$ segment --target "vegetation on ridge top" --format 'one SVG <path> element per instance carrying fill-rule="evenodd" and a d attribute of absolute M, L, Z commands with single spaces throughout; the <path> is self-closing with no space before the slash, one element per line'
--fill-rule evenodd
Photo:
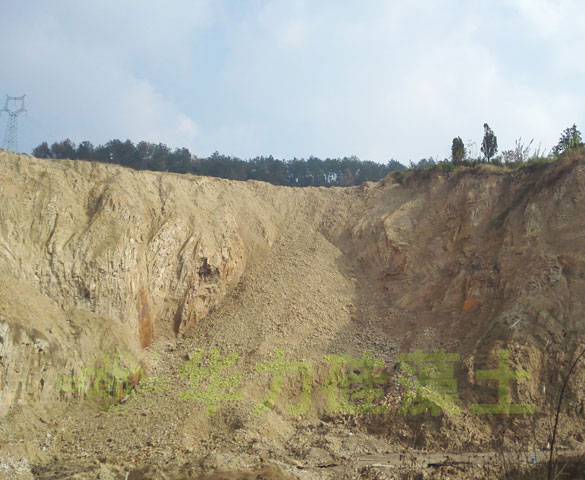
<path fill-rule="evenodd" d="M 186 148 L 171 149 L 165 144 L 142 141 L 136 144 L 129 140 L 123 141 L 115 139 L 96 147 L 89 141 L 83 141 L 77 146 L 69 139 L 49 145 L 44 141 L 33 150 L 32 155 L 39 158 L 64 159 L 76 159 L 116 164 L 140 170 L 164 171 L 178 173 L 189 173 L 236 180 L 260 180 L 276 185 L 296 187 L 319 186 L 355 186 L 367 181 L 378 181 L 392 172 L 401 172 L 408 169 L 393 158 L 385 164 L 360 160 L 357 156 L 322 159 L 312 156 L 307 159 L 280 160 L 270 156 L 261 156 L 246 160 L 214 152 L 211 156 L 201 158 L 194 155 Z M 516 140 L 514 149 L 503 151 L 499 156 L 497 138 L 493 130 L 485 123 L 480 157 L 473 153 L 475 145 L 472 141 L 466 146 L 460 136 L 452 139 L 451 158 L 436 160 L 432 157 L 421 159 L 418 163 L 410 162 L 408 170 L 438 168 L 442 171 L 449 171 L 460 165 L 469 166 L 488 164 L 499 166 L 505 165 L 515 168 L 536 163 L 553 161 L 560 156 L 583 147 L 581 134 L 575 125 L 564 130 L 557 144 L 549 154 L 545 154 L 538 148 L 531 152 L 533 139 L 526 146 L 521 139 Z"/>

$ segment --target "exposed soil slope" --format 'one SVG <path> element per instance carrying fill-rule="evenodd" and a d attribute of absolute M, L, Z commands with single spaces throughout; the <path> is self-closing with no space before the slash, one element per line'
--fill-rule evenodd
<path fill-rule="evenodd" d="M 351 188 L 283 188 L 261 183 L 147 172 L 82 162 L 41 160 L 0 152 L 0 474 L 47 478 L 182 478 L 231 470 L 234 477 L 245 471 L 276 478 L 339 478 L 361 469 L 373 478 L 384 473 L 362 465 L 364 456 L 417 448 L 442 451 L 546 448 L 550 416 L 564 367 L 582 343 L 585 284 L 585 162 L 577 157 L 514 172 L 488 168 L 462 169 L 449 173 L 421 172 Z M 442 349 L 461 358 L 453 364 L 461 413 L 399 415 L 405 389 L 399 382 L 398 354 Z M 384 362 L 387 381 L 378 383 L 375 404 L 389 411 L 384 414 L 345 414 L 333 411 L 325 386 L 332 380 L 332 354 L 360 358 L 368 351 Z M 243 375 L 237 383 L 238 402 L 218 402 L 216 415 L 209 415 L 203 402 L 185 397 L 185 392 L 197 390 L 181 372 L 185 365 L 209 365 L 215 348 L 222 359 L 237 353 L 237 363 L 225 371 Z M 477 370 L 496 369 L 498 350 L 507 349 L 510 368 L 530 371 L 530 379 L 510 382 L 510 403 L 535 405 L 534 415 L 473 415 L 471 405 L 498 403 L 497 383 L 476 379 Z M 96 357 L 112 351 L 121 352 L 127 376 L 121 404 L 104 409 L 89 385 L 65 389 L 62 378 L 95 378 Z M 286 360 L 312 366 L 311 401 L 304 412 L 291 414 L 288 407 L 302 401 L 303 378 L 298 371 L 286 372 L 279 397 L 260 414 L 274 375 L 258 366 L 273 361 L 281 348 Z M 582 448 L 584 367 L 579 367 L 569 389 L 561 439 L 565 447 Z M 156 380 L 161 388 L 143 388 Z M 196 348 L 204 352 L 199 363 Z M 487 465 L 483 474 L 494 476 Z"/>

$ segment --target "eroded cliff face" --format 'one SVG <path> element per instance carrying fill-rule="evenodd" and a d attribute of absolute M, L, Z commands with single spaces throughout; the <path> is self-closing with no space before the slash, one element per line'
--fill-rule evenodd
<path fill-rule="evenodd" d="M 497 400 L 493 382 L 478 380 L 476 371 L 497 368 L 499 350 L 508 350 L 511 368 L 527 370 L 529 379 L 509 382 L 510 402 L 535 405 L 536 414 L 527 418 L 501 416 L 488 420 L 479 416 L 470 416 L 463 435 L 446 435 L 452 448 L 469 448 L 465 442 L 471 438 L 489 445 L 496 430 L 506 438 L 522 438 L 520 442 L 536 442 L 545 447 L 550 438 L 550 419 L 557 404 L 562 383 L 572 361 L 584 347 L 585 333 L 585 164 L 580 156 L 549 164 L 513 172 L 494 168 L 481 170 L 462 169 L 448 174 L 422 172 L 406 177 L 401 185 L 386 181 L 376 187 L 380 192 L 372 211 L 348 227 L 342 247 L 347 255 L 355 255 L 385 292 L 384 297 L 389 303 L 386 333 L 399 342 L 399 352 L 411 352 L 418 348 L 428 352 L 439 348 L 460 355 L 455 370 L 460 400 L 466 405 Z M 578 446 L 582 441 L 585 365 L 580 362 L 575 369 L 566 393 L 568 418 L 562 418 L 565 445 Z M 424 417 L 412 421 L 428 423 L 416 427 L 418 446 L 432 447 L 438 439 L 437 431 L 444 428 L 461 429 L 458 419 L 444 417 L 434 424 Z M 395 419 L 383 420 L 389 430 L 396 430 Z M 399 397 L 389 396 L 390 403 L 400 403 Z"/>
<path fill-rule="evenodd" d="M 0 156 L 0 269 L 6 286 L 20 285 L 20 309 L 27 313 L 33 297 L 43 298 L 46 305 L 24 321 L 15 309 L 11 314 L 4 312 L 15 299 L 8 289 L 2 289 L 0 363 L 4 373 L 1 379 L 2 412 L 12 404 L 49 395 L 43 384 L 54 388 L 55 378 L 46 377 L 45 370 L 54 377 L 58 365 L 61 371 L 78 370 L 103 335 L 107 337 L 114 325 L 125 339 L 118 346 L 136 351 L 149 345 L 156 336 L 171 337 L 206 315 L 239 280 L 248 262 L 270 245 L 276 233 L 279 212 L 262 197 L 270 187 L 231 184 L 223 180 L 148 173 L 138 173 L 120 168 L 76 162 L 57 163 L 38 160 L 1 151 Z M 72 332 L 90 324 L 92 333 L 83 346 L 72 343 Z M 247 213 L 245 205 L 252 202 L 256 208 Z M 76 312 L 82 312 L 89 320 L 82 321 Z M 46 357 L 60 365 L 44 364 Z"/>
<path fill-rule="evenodd" d="M 149 172 L 137 172 L 119 167 L 72 161 L 54 162 L 0 151 L 0 271 L 8 283 L 23 284 L 22 291 L 41 296 L 57 311 L 51 321 L 18 321 L 30 337 L 23 341 L 16 333 L 16 313 L 3 323 L 7 340 L 3 345 L 3 374 L 4 412 L 15 398 L 18 402 L 43 394 L 36 379 L 31 385 L 29 377 L 34 374 L 40 383 L 43 368 L 39 359 L 47 356 L 47 347 L 41 350 L 34 342 L 48 342 L 58 359 L 62 348 L 63 359 L 56 362 L 76 371 L 95 349 L 71 344 L 67 327 L 81 329 L 75 312 L 83 312 L 92 324 L 94 339 L 88 338 L 87 344 L 100 344 L 100 338 L 108 335 L 113 327 L 118 328 L 124 341 L 116 344 L 122 349 L 138 352 L 157 338 L 173 339 L 220 304 L 225 295 L 239 282 L 248 264 L 263 256 L 295 210 L 310 214 L 326 208 L 329 203 L 315 200 L 321 189 L 305 191 L 278 188 L 259 182 L 232 182 L 220 179 Z M 17 367 L 24 362 L 39 364 L 31 371 Z M 64 325 L 64 335 L 57 335 L 51 323 Z M 321 192 L 320 198 L 346 195 L 339 191 L 335 193 Z M 21 297 L 21 308 L 26 310 L 28 301 L 24 292 Z M 0 313 L 11 296 L 5 291 Z M 320 215 L 315 213 L 314 222 L 320 222 Z"/>
<path fill-rule="evenodd" d="M 582 201 L 585 196 L 585 163 L 578 157 L 515 172 L 507 172 L 496 168 L 480 171 L 462 169 L 447 175 L 440 173 L 414 175 L 406 178 L 403 185 L 392 183 L 377 186 L 380 191 L 373 210 L 349 226 L 342 246 L 348 254 L 355 255 L 381 283 L 398 315 L 409 319 L 410 342 L 423 344 L 430 339 L 413 338 L 433 329 L 442 343 L 455 345 L 470 353 L 488 338 L 510 341 L 517 339 L 543 349 L 562 344 L 562 335 L 583 330 L 585 323 L 585 302 L 580 292 L 585 292 L 585 217 Z"/>
<path fill-rule="evenodd" d="M 129 348 L 139 351 L 161 337 L 171 339 L 206 316 L 240 280 L 249 262 L 262 261 L 263 254 L 296 220 L 320 232 L 373 279 L 390 308 L 392 319 L 386 327 L 397 336 L 408 334 L 402 341 L 404 349 L 435 343 L 473 355 L 481 344 L 485 353 L 495 342 L 528 337 L 535 348 L 554 348 L 568 332 L 581 329 L 584 311 L 582 297 L 575 293 L 584 291 L 585 248 L 581 200 L 585 193 L 585 166 L 578 158 L 519 172 L 504 172 L 499 169 L 407 176 L 401 185 L 390 177 L 381 182 L 348 189 L 300 189 L 280 188 L 257 182 L 232 182 L 220 179 L 148 172 L 137 172 L 114 166 L 69 161 L 53 162 L 0 152 L 0 273 L 50 300 L 65 317 L 75 310 L 88 313 L 119 327 Z M 28 324 L 55 345 L 60 343 L 33 323 Z"/>
<path fill-rule="evenodd" d="M 391 381 L 383 400 L 394 414 L 402 399 L 393 368 L 399 353 L 440 349 L 460 355 L 455 372 L 462 406 L 497 400 L 494 386 L 477 379 L 475 371 L 496 367 L 498 349 L 509 349 L 511 367 L 531 371 L 529 382 L 510 382 L 510 402 L 532 403 L 541 409 L 536 417 L 486 419 L 480 416 L 401 419 L 394 415 L 357 419 L 354 426 L 376 432 L 389 441 L 431 448 L 439 444 L 461 449 L 490 444 L 497 430 L 546 444 L 547 423 L 565 366 L 585 338 L 585 212 L 585 164 L 579 156 L 516 171 L 488 167 L 407 174 L 352 188 L 282 188 L 256 182 L 232 182 L 220 179 L 128 170 L 115 166 L 68 161 L 55 162 L 0 152 L 0 416 L 19 406 L 34 409 L 58 400 L 65 405 L 75 396 L 75 389 L 58 389 L 63 374 L 74 378 L 103 351 L 125 351 L 147 372 L 150 352 L 162 356 L 163 373 L 171 375 L 195 347 L 240 353 L 246 369 L 242 387 L 249 403 L 263 401 L 267 381 L 252 366 L 272 356 L 275 348 L 287 348 L 287 358 L 318 361 L 328 354 L 360 355 L 367 348 L 384 361 Z M 270 412 L 267 425 L 238 407 L 214 424 L 203 413 L 179 402 L 176 393 L 165 397 L 163 407 L 143 411 L 152 425 L 149 435 L 158 436 L 162 426 L 155 421 L 174 411 L 177 416 L 167 446 L 176 455 L 176 438 L 195 448 L 212 431 L 222 431 L 239 446 L 269 439 L 268 449 L 288 448 L 302 437 L 294 421 L 281 412 Z M 565 439 L 579 443 L 585 369 L 579 366 L 569 388 Z M 118 452 L 125 437 L 114 422 L 95 426 L 96 439 L 119 438 L 108 447 Z M 327 400 L 316 394 L 306 422 L 328 421 Z M 327 380 L 327 370 L 315 366 L 315 382 Z M 350 455 L 350 447 L 319 453 L 326 455 Z M 95 453 L 104 449 L 88 440 L 84 447 Z M 237 448 L 228 442 L 212 448 Z M 172 377 L 177 391 L 181 380 Z M 371 439 L 365 432 L 360 444 Z"/>
<path fill-rule="evenodd" d="M 72 309 L 65 311 L 44 295 L 36 291 L 35 286 L 8 275 L 0 274 L 0 415 L 7 413 L 11 407 L 22 406 L 42 411 L 59 400 L 67 402 L 84 393 L 84 386 L 75 383 L 83 368 L 87 367 L 101 352 L 116 351 L 127 352 L 140 368 L 141 352 L 136 341 L 129 336 L 124 328 L 107 317 L 84 310 Z"/>
<path fill-rule="evenodd" d="M 63 309 L 80 308 L 106 316 L 128 327 L 129 334 L 136 333 L 143 348 L 151 343 L 157 330 L 166 333 L 183 329 L 205 315 L 240 278 L 251 252 L 266 247 L 271 240 L 270 231 L 262 230 L 263 218 L 257 219 L 256 231 L 249 230 L 247 216 L 220 199 L 228 183 L 202 178 L 179 179 L 175 176 L 131 172 L 120 168 L 78 163 L 49 164 L 4 153 L 2 157 L 3 171 L 0 187 L 0 240 L 1 244 L 0 269 L 34 285 Z M 165 323 L 156 323 L 159 318 L 166 318 Z M 241 237 L 247 235 L 248 246 Z"/>

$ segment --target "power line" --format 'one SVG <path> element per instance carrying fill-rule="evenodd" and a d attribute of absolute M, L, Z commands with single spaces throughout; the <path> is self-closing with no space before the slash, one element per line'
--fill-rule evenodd
<path fill-rule="evenodd" d="M 7 95 L 5 105 L 3 109 L 0 112 L 8 112 L 8 118 L 4 137 L 3 148 L 7 150 L 16 151 L 18 150 L 18 115 L 26 111 L 24 103 L 24 99 L 26 95 L 19 97 L 11 97 Z M 9 106 L 13 106 L 13 108 L 9 108 Z"/>
<path fill-rule="evenodd" d="M 55 138 L 55 134 L 51 131 L 44 127 L 40 122 L 36 120 L 35 116 L 30 114 L 27 110 L 27 114 L 26 119 L 37 129 L 46 137 L 45 140 L 48 141 L 53 138 Z"/>

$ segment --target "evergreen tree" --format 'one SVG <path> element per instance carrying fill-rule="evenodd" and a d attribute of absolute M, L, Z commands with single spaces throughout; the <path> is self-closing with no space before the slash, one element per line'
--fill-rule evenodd
<path fill-rule="evenodd" d="M 61 142 L 56 142 L 52 144 L 51 149 L 52 158 L 59 159 L 72 159 L 76 158 L 76 146 L 69 138 Z"/>
<path fill-rule="evenodd" d="M 451 154 L 451 158 L 454 165 L 458 165 L 462 163 L 465 157 L 466 153 L 464 144 L 461 137 L 454 137 L 452 143 Z"/>
<path fill-rule="evenodd" d="M 123 141 L 116 139 L 95 147 L 88 141 L 81 142 L 76 149 L 72 141 L 68 139 L 61 142 L 56 142 L 50 148 L 45 141 L 33 149 L 33 155 L 42 158 L 65 158 L 89 160 L 126 166 L 131 168 L 182 173 L 191 173 L 235 180 L 260 180 L 276 185 L 299 186 L 349 186 L 358 185 L 365 181 L 377 181 L 385 177 L 389 172 L 403 170 L 407 168 L 395 160 L 391 160 L 386 164 L 360 160 L 357 156 L 321 159 L 313 156 L 307 159 L 280 160 L 270 156 L 260 156 L 246 161 L 235 157 L 223 155 L 216 151 L 208 158 L 197 158 L 186 148 L 178 148 L 173 151 L 166 145 L 141 141 L 135 145 L 129 140 Z M 434 164 L 433 159 L 423 160 L 420 166 Z"/>
<path fill-rule="evenodd" d="M 387 162 L 385 174 L 396 171 L 402 171 L 406 169 L 406 167 L 402 164 L 396 160 L 392 159 Z"/>
<path fill-rule="evenodd" d="M 487 162 L 490 162 L 493 157 L 494 157 L 498 150 L 497 142 L 497 138 L 492 130 L 486 122 L 484 125 L 484 135 L 482 143 L 481 150 Z"/>
<path fill-rule="evenodd" d="M 94 147 L 92 143 L 88 141 L 83 141 L 78 145 L 76 155 L 76 159 L 89 160 L 93 160 L 94 154 Z"/>
<path fill-rule="evenodd" d="M 52 158 L 52 154 L 47 142 L 42 142 L 42 143 L 33 149 L 32 154 L 34 157 L 39 158 Z"/>
<path fill-rule="evenodd" d="M 581 134 L 574 123 L 573 126 L 564 130 L 562 134 L 558 144 L 553 148 L 553 154 L 559 155 L 570 150 L 577 148 L 583 145 Z"/>

